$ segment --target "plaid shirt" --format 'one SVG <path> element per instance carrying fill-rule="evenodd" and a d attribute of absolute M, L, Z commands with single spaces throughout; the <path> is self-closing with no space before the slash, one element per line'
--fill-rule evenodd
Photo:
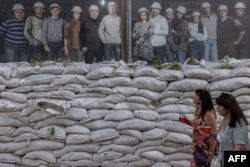
<path fill-rule="evenodd" d="M 187 38 L 188 39 L 188 22 L 186 20 L 182 20 L 181 25 L 181 29 L 180 31 L 176 31 L 175 36 L 177 37 L 186 36 Z M 177 51 L 187 51 L 188 49 L 188 40 L 187 40 L 185 40 L 185 41 L 178 44 L 177 47 Z"/>

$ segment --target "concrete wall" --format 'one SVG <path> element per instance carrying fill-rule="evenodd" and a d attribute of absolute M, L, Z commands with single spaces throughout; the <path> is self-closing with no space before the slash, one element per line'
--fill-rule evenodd
<path fill-rule="evenodd" d="M 236 96 L 250 124 L 250 60 L 230 62 L 234 69 L 225 69 L 222 62 L 208 63 L 201 65 L 183 65 L 181 70 L 170 70 L 171 64 L 156 67 L 146 66 L 141 62 L 125 65 L 121 62 L 104 62 L 100 64 L 87 65 L 80 63 L 69 63 L 45 62 L 31 65 L 27 63 L 9 63 L 0 65 L 0 166 L 7 167 L 28 167 L 32 166 L 41 167 L 69 167 L 74 166 L 131 167 L 138 166 L 166 167 L 170 166 L 181 167 L 187 167 L 192 156 L 192 128 L 179 122 L 179 117 L 183 114 L 192 119 L 196 108 L 192 103 L 192 98 L 196 89 L 208 89 L 211 93 L 213 99 L 219 96 L 221 92 L 229 92 Z M 222 117 L 218 117 L 218 124 Z"/>

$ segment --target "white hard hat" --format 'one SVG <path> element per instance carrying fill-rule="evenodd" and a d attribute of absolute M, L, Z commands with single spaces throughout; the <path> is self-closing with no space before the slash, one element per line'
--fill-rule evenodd
<path fill-rule="evenodd" d="M 45 5 L 41 2 L 35 2 L 33 6 L 33 8 L 40 7 L 44 8 L 45 10 Z"/>
<path fill-rule="evenodd" d="M 81 7 L 76 5 L 74 7 L 73 5 L 71 12 L 80 12 L 81 14 L 82 10 Z"/>
<path fill-rule="evenodd" d="M 145 8 L 143 7 L 138 10 L 138 14 L 141 12 L 145 12 L 149 13 L 149 11 Z"/>
<path fill-rule="evenodd" d="M 118 8 L 118 5 L 114 2 L 112 1 L 108 3 L 107 6 L 107 7 L 112 6 L 116 6 L 114 7 Z"/>
<path fill-rule="evenodd" d="M 165 11 L 165 13 L 172 12 L 173 12 L 175 11 L 171 8 L 167 8 Z"/>
<path fill-rule="evenodd" d="M 180 12 L 184 14 L 186 14 L 186 8 L 185 7 L 181 5 L 182 6 L 178 6 L 176 10 L 176 11 Z"/>
<path fill-rule="evenodd" d="M 218 10 L 229 10 L 227 6 L 223 4 L 221 5 L 219 5 Z"/>
<path fill-rule="evenodd" d="M 12 9 L 13 11 L 16 10 L 25 10 L 24 6 L 22 4 L 18 3 L 17 3 L 15 4 L 14 4 Z"/>
<path fill-rule="evenodd" d="M 59 8 L 61 11 L 61 7 L 56 3 L 54 3 L 50 5 L 49 10 L 49 11 L 53 8 Z"/>
<path fill-rule="evenodd" d="M 200 13 L 201 12 L 195 11 L 194 12 L 193 11 L 191 15 L 192 17 L 195 16 L 201 16 Z"/>
<path fill-rule="evenodd" d="M 240 8 L 245 9 L 246 7 L 246 5 L 242 2 L 238 2 L 236 3 L 234 8 Z"/>
<path fill-rule="evenodd" d="M 201 5 L 202 9 L 203 8 L 211 7 L 211 4 L 208 2 L 203 2 Z"/>
<path fill-rule="evenodd" d="M 151 6 L 151 8 L 153 8 L 162 9 L 161 4 L 158 2 L 153 2 Z"/>
<path fill-rule="evenodd" d="M 89 10 L 98 10 L 99 12 L 99 7 L 96 5 L 90 5 L 88 9 Z"/>

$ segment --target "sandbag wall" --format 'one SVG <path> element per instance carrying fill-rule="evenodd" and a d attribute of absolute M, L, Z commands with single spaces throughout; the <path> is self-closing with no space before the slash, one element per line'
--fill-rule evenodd
<path fill-rule="evenodd" d="M 80 63 L 67 63 L 45 62 L 36 67 L 26 63 L 13 63 L 1 64 L 0 73 L 0 167 L 7 167 L 99 167 L 187 167 L 192 156 L 192 128 L 179 122 L 179 117 L 183 114 L 192 119 L 195 109 L 192 100 L 195 89 L 208 89 L 214 98 L 218 97 L 221 92 L 229 92 L 236 96 L 250 124 L 250 61 L 238 61 L 233 69 L 223 69 L 221 63 L 208 63 L 202 68 L 198 65 L 184 65 L 182 71 L 170 70 L 167 66 L 160 70 L 150 66 L 146 66 L 142 63 L 128 64 L 122 64 L 118 62 L 105 62 L 101 64 L 88 65 Z M 218 116 L 218 122 L 222 119 Z"/>

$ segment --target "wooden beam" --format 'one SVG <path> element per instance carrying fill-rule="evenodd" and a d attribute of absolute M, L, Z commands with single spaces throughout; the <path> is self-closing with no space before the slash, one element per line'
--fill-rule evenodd
<path fill-rule="evenodd" d="M 128 35 L 127 30 L 128 26 L 127 21 L 128 20 L 127 15 L 128 10 L 127 5 L 127 1 L 125 0 L 120 0 L 121 8 L 120 6 L 121 12 L 121 40 L 122 38 L 121 45 L 121 55 L 122 59 L 126 62 L 128 62 L 128 38 L 127 33 Z"/>

